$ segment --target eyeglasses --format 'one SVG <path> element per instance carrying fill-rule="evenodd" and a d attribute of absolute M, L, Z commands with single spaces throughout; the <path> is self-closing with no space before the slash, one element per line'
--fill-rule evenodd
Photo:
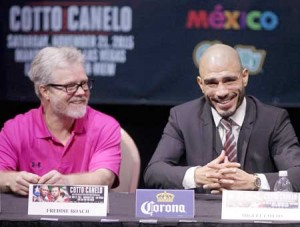
<path fill-rule="evenodd" d="M 88 79 L 90 80 L 79 82 L 81 83 L 77 83 L 61 84 L 49 84 L 45 85 L 48 86 L 56 88 L 56 89 L 65 91 L 68 94 L 72 94 L 76 93 L 79 87 L 80 87 L 85 91 L 91 90 L 92 89 L 94 80 Z"/>

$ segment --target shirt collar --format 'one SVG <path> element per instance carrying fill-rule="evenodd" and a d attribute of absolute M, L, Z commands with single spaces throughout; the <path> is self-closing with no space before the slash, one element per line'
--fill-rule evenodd
<path fill-rule="evenodd" d="M 43 106 L 42 105 L 38 108 L 37 115 L 36 117 L 35 115 L 35 119 L 40 119 L 37 121 L 35 121 L 35 124 L 37 124 L 37 129 L 36 134 L 37 138 L 47 138 L 51 137 L 51 134 L 48 129 L 45 122 L 43 114 L 44 110 Z"/>
<path fill-rule="evenodd" d="M 244 119 L 246 111 L 246 98 L 244 98 L 242 104 L 241 104 L 233 115 L 229 117 L 232 121 L 240 127 L 242 126 Z M 217 128 L 222 118 L 217 112 L 214 108 L 211 107 L 212 111 L 213 118 L 216 126 Z"/>
<path fill-rule="evenodd" d="M 41 105 L 38 110 L 37 114 L 39 115 L 34 118 L 39 119 L 39 121 L 35 122 L 37 125 L 37 132 L 36 134 L 37 138 L 47 138 L 52 137 L 52 136 L 48 128 L 47 128 L 45 120 L 43 114 L 44 110 L 42 105 Z M 74 123 L 74 127 L 72 131 L 79 134 L 85 132 L 85 125 L 86 117 L 88 114 L 86 113 L 84 117 L 79 119 L 76 119 Z M 87 112 L 89 111 L 89 107 L 87 107 Z"/>
<path fill-rule="evenodd" d="M 86 113 L 84 117 L 80 118 L 75 120 L 74 125 L 73 132 L 76 133 L 80 134 L 85 132 L 85 124 L 84 124 L 86 119 L 87 113 Z M 88 109 L 87 110 L 88 112 Z"/>

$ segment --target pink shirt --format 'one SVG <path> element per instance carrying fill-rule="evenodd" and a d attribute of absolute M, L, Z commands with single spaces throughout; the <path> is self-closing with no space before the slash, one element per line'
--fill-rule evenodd
<path fill-rule="evenodd" d="M 120 127 L 117 121 L 111 117 L 93 109 L 88 106 L 86 115 L 82 118 L 75 121 L 74 128 L 66 145 L 61 144 L 49 131 L 46 125 L 42 114 L 43 108 L 41 107 L 37 109 L 33 109 L 26 113 L 18 115 L 13 119 L 6 122 L 0 134 L 0 170 L 11 170 L 32 172 L 41 176 L 52 170 L 56 170 L 63 174 L 90 172 L 102 168 L 110 170 L 118 176 L 119 172 L 121 158 L 120 145 Z"/>

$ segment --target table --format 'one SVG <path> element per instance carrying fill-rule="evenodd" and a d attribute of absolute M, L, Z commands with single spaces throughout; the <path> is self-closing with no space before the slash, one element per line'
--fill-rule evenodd
<path fill-rule="evenodd" d="M 135 217 L 135 194 L 131 193 L 125 193 L 109 192 L 109 207 L 110 211 L 107 217 L 94 217 L 62 216 L 45 216 L 27 215 L 28 204 L 27 203 L 27 197 L 22 197 L 11 194 L 1 194 L 1 203 L 0 226 L 77 226 L 155 226 L 231 226 L 269 226 L 273 225 L 292 226 L 299 226 L 300 223 L 291 222 L 259 223 L 251 221 L 242 221 L 221 220 L 221 195 L 200 194 L 196 194 L 195 199 L 195 218 L 190 220 L 168 219 L 161 218 L 155 223 L 145 223 L 146 219 L 140 219 Z M 58 219 L 54 221 L 47 220 L 50 218 Z"/>

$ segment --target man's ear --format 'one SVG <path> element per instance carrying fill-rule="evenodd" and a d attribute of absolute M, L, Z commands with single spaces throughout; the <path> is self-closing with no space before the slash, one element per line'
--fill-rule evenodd
<path fill-rule="evenodd" d="M 200 75 L 198 76 L 197 77 L 197 82 L 202 92 L 204 93 L 204 86 L 203 81 Z"/>
<path fill-rule="evenodd" d="M 242 71 L 242 78 L 244 87 L 246 87 L 248 83 L 249 73 L 248 69 L 246 68 L 245 67 Z"/>
<path fill-rule="evenodd" d="M 45 100 L 49 100 L 49 91 L 46 86 L 42 85 L 40 85 L 39 88 L 39 92 L 42 98 L 47 99 Z"/>

